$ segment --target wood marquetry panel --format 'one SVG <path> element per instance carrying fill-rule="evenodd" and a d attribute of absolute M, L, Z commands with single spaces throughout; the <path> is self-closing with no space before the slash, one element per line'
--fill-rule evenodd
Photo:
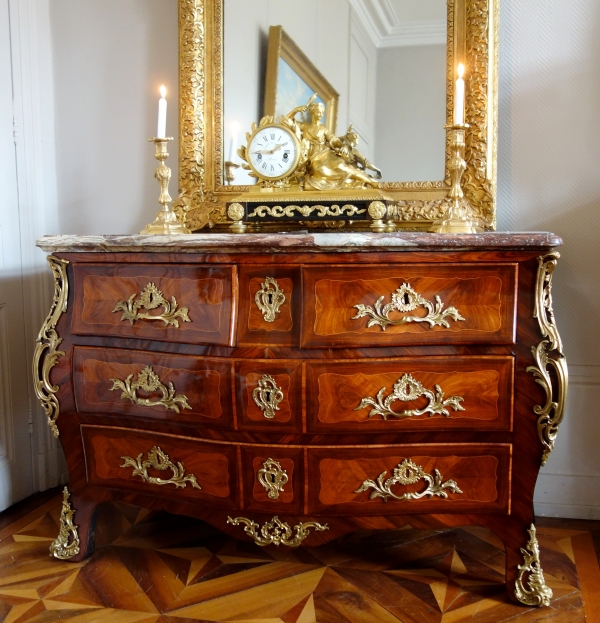
<path fill-rule="evenodd" d="M 303 269 L 304 297 L 304 309 L 301 345 L 307 347 L 385 346 L 416 344 L 441 344 L 514 343 L 516 294 L 516 264 L 477 265 L 469 264 L 416 265 L 331 267 L 308 267 Z M 432 317 L 439 311 L 448 326 L 416 321 L 393 324 L 405 317 Z M 396 293 L 405 284 L 430 304 L 430 310 L 412 300 L 410 293 Z M 358 304 L 370 308 L 374 314 L 356 318 Z M 442 315 L 453 308 L 463 320 L 455 320 L 451 315 Z M 379 324 L 367 326 L 372 319 L 380 323 L 382 316 L 393 323 L 384 320 L 385 329 Z M 402 311 L 395 309 L 383 310 L 384 306 L 394 302 Z M 378 301 L 381 306 L 380 313 L 376 312 Z M 438 311 L 436 296 L 441 306 Z"/>
<path fill-rule="evenodd" d="M 267 266 L 258 268 L 246 266 L 240 267 L 240 296 L 237 344 L 297 346 L 299 341 L 301 294 L 301 274 L 298 268 Z M 256 294 L 261 291 L 261 286 L 265 283 L 267 278 L 275 279 L 278 290 L 282 292 L 285 299 L 274 315 L 274 320 L 268 322 L 255 301 Z"/>
<path fill-rule="evenodd" d="M 287 448 L 283 446 L 254 446 L 250 447 L 242 447 L 242 471 L 244 482 L 244 508 L 253 511 L 267 513 L 301 513 L 304 496 L 304 475 L 303 450 L 296 448 Z M 259 481 L 258 473 L 268 459 L 272 459 L 278 463 L 287 475 L 287 483 L 283 486 L 276 499 L 269 498 L 268 492 Z"/>
<path fill-rule="evenodd" d="M 309 512 L 323 512 L 329 514 L 341 514 L 370 515 L 404 513 L 509 512 L 511 446 L 506 444 L 458 444 L 438 445 L 414 445 L 345 449 L 309 448 Z M 436 495 L 415 499 L 398 500 L 391 496 L 386 502 L 382 497 L 369 498 L 377 490 L 373 487 L 357 493 L 366 480 L 377 481 L 381 474 L 380 482 L 390 484 L 389 488 L 397 497 L 409 493 L 421 493 L 428 489 L 428 481 L 423 478 L 409 478 L 409 484 L 392 483 L 388 480 L 398 474 L 396 468 L 407 458 L 435 480 L 437 469 L 442 483 L 455 482 L 461 492 L 453 492 L 452 487 L 445 488 L 448 498 Z"/>
<path fill-rule="evenodd" d="M 210 500 L 215 506 L 228 507 L 238 506 L 237 483 L 238 475 L 235 446 L 214 444 L 176 436 L 151 433 L 128 429 L 82 425 L 81 429 L 85 451 L 87 478 L 90 484 L 113 488 L 148 492 L 155 496 L 182 499 Z M 148 460 L 148 453 L 158 446 L 178 468 L 183 467 L 184 473 L 180 473 L 180 487 L 172 483 L 158 484 L 147 481 L 134 473 L 134 468 L 130 465 L 123 467 L 126 457 L 142 462 Z M 147 466 L 147 476 L 164 480 L 175 479 L 173 469 L 160 470 Z M 193 475 L 200 489 L 184 479 Z"/>
<path fill-rule="evenodd" d="M 114 265 L 74 264 L 75 299 L 72 332 L 76 334 L 139 338 L 182 343 L 226 345 L 233 345 L 233 323 L 237 285 L 235 268 L 215 266 L 208 267 L 189 265 L 170 266 L 156 265 Z M 143 291 L 152 283 L 171 307 L 167 314 L 164 306 L 158 305 L 156 298 L 136 310 L 138 314 L 173 316 L 173 323 L 145 318 L 123 319 L 123 310 L 114 311 L 118 304 L 141 301 Z M 177 316 L 186 307 L 189 323 L 182 313 Z"/>
<path fill-rule="evenodd" d="M 229 363 L 219 359 L 163 354 L 145 351 L 83 347 L 75 347 L 73 381 L 77 408 L 78 412 L 127 415 L 178 422 L 203 423 L 221 427 L 232 427 L 231 390 L 231 367 Z M 150 366 L 168 391 L 171 382 L 176 396 L 185 396 L 189 410 L 181 402 L 173 402 L 179 412 L 162 404 L 151 406 L 134 403 L 126 396 L 122 396 L 123 390 L 118 388 L 113 390 L 113 378 L 123 382 L 132 374 L 131 384 L 135 383 L 141 371 Z M 147 399 L 153 402 L 163 400 L 163 392 L 159 389 L 152 391 L 135 389 L 136 396 L 141 400 Z"/>
<path fill-rule="evenodd" d="M 238 418 L 238 425 L 240 429 L 268 431 L 292 431 L 301 432 L 302 428 L 301 416 L 302 412 L 302 371 L 301 362 L 285 360 L 248 360 L 236 362 L 235 367 L 236 401 Z M 270 376 L 274 381 L 276 386 L 283 394 L 272 413 L 273 417 L 267 417 L 267 412 L 259 407 L 255 399 L 255 390 L 260 390 L 260 383 Z M 269 382 L 267 387 L 273 387 Z"/>
<path fill-rule="evenodd" d="M 359 431 L 363 433 L 390 431 L 443 430 L 508 430 L 512 429 L 513 357 L 443 357 L 400 358 L 393 360 L 352 362 L 342 361 L 306 364 L 307 404 L 315 406 L 307 412 L 308 431 L 336 433 L 343 431 Z M 411 400 L 404 400 L 412 394 L 423 393 L 410 384 L 413 380 L 422 385 L 427 394 Z M 395 417 L 390 411 L 403 415 L 408 411 L 422 410 L 431 407 L 431 412 L 404 417 Z M 361 400 L 372 397 L 373 402 L 360 409 Z M 449 415 L 440 413 L 444 408 Z M 379 399 L 378 393 L 384 389 Z"/>

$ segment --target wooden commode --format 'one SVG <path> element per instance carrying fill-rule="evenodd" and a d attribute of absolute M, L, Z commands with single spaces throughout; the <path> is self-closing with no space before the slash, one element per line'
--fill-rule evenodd
<path fill-rule="evenodd" d="M 530 605 L 547 604 L 551 591 L 543 582 L 533 519 L 533 494 L 539 469 L 551 451 L 562 418 L 567 387 L 566 365 L 552 310 L 551 281 L 561 239 L 546 233 L 456 235 L 344 233 L 298 234 L 209 234 L 182 236 L 43 237 L 37 244 L 48 253 L 57 286 L 52 309 L 39 337 L 33 369 L 37 392 L 66 455 L 71 480 L 63 506 L 61 533 L 50 549 L 56 557 L 78 561 L 93 552 L 93 512 L 102 501 L 116 500 L 201 518 L 228 534 L 263 545 L 316 546 L 356 530 L 486 525 L 504 541 L 507 554 L 506 584 L 512 597 Z"/>

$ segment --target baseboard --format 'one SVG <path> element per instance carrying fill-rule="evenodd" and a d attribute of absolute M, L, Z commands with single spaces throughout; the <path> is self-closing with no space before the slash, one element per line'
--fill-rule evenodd
<path fill-rule="evenodd" d="M 586 365 L 568 364 L 569 372 L 569 386 L 577 386 L 581 385 L 586 386 L 596 386 L 600 385 L 600 366 L 596 365 Z"/>
<path fill-rule="evenodd" d="M 569 519 L 596 520 L 600 520 L 600 507 L 579 506 L 554 504 L 534 503 L 534 511 L 536 516 L 547 517 L 557 517 Z"/>
<path fill-rule="evenodd" d="M 600 475 L 571 475 L 547 473 L 540 473 L 537 484 L 534 499 L 535 514 L 540 516 L 569 518 L 576 519 L 600 519 Z M 584 505 L 580 502 L 585 499 Z"/>

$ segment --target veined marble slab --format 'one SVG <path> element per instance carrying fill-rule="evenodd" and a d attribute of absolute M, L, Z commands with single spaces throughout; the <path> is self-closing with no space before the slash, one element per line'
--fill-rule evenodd
<path fill-rule="evenodd" d="M 561 246 L 561 238 L 549 232 L 489 232 L 478 234 L 441 234 L 405 232 L 385 233 L 355 233 L 349 232 L 319 233 L 296 232 L 292 233 L 249 233 L 243 234 L 221 233 L 207 233 L 171 236 L 125 235 L 108 235 L 86 236 L 67 235 L 45 236 L 37 240 L 37 246 L 49 253 L 112 252 L 165 252 L 192 253 L 216 251 L 247 252 L 321 252 L 325 251 L 348 252 L 382 250 L 397 251 L 427 249 L 441 250 L 446 249 L 462 250 L 490 248 L 507 249 L 519 249 Z"/>

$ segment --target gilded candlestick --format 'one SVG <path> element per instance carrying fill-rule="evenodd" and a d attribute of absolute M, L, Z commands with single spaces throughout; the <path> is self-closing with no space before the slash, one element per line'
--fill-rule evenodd
<path fill-rule="evenodd" d="M 232 161 L 228 160 L 224 162 L 225 174 L 225 179 L 228 185 L 232 185 L 235 179 L 235 170 L 241 167 L 240 165 Z"/>
<path fill-rule="evenodd" d="M 172 200 L 168 191 L 169 182 L 171 177 L 171 170 L 165 163 L 169 155 L 167 147 L 169 141 L 173 141 L 172 137 L 165 138 L 149 138 L 148 140 L 155 143 L 155 157 L 160 163 L 155 172 L 154 176 L 158 181 L 160 188 L 159 202 L 162 206 L 162 210 L 159 211 L 154 222 L 147 225 L 141 233 L 142 234 L 158 235 L 187 234 L 191 232 L 186 224 L 179 222 L 177 216 L 171 209 L 169 204 Z"/>
<path fill-rule="evenodd" d="M 469 127 L 468 124 L 446 126 L 450 140 L 451 155 L 448 162 L 448 166 L 451 182 L 451 186 L 448 196 L 450 200 L 444 217 L 434 222 L 430 231 L 436 233 L 481 233 L 484 228 L 473 207 L 465 197 L 462 187 L 462 179 L 467 167 L 465 159 L 466 139 L 466 132 Z"/>

